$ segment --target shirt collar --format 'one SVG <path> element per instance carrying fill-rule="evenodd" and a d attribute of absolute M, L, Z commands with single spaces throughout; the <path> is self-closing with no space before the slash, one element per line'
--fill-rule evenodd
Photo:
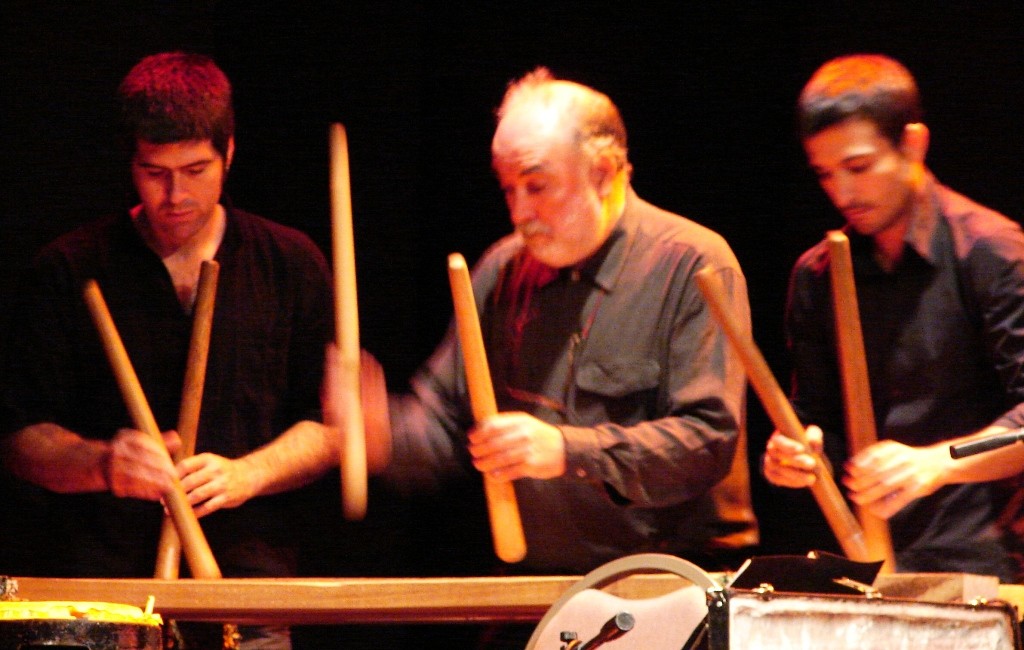
<path fill-rule="evenodd" d="M 939 200 L 937 191 L 938 183 L 930 173 L 916 198 L 915 196 L 908 227 L 903 239 L 905 245 L 931 266 L 935 264 L 936 254 L 934 250 L 936 245 L 935 238 L 940 219 Z M 842 228 L 849 238 L 852 250 L 870 258 L 873 245 L 871 237 L 858 234 L 848 225 Z"/>
<path fill-rule="evenodd" d="M 633 240 L 637 225 L 637 220 L 630 208 L 632 203 L 638 199 L 633 189 L 628 186 L 625 205 L 621 216 L 606 240 L 596 252 L 586 259 L 569 268 L 570 275 L 586 278 L 604 291 L 610 292 L 616 284 Z"/>
<path fill-rule="evenodd" d="M 939 202 L 937 192 L 937 181 L 929 174 L 920 193 L 915 199 L 910 221 L 903 241 L 910 247 L 924 260 L 934 265 L 935 261 L 935 254 L 933 250 L 934 236 L 939 223 Z"/>
<path fill-rule="evenodd" d="M 213 259 L 218 259 L 222 251 L 230 251 L 238 246 L 241 234 L 234 215 L 235 209 L 229 200 L 222 198 L 221 203 L 225 210 L 226 221 L 224 234 Z M 157 253 L 150 248 L 141 234 L 136 227 L 130 210 L 123 210 L 118 218 L 122 232 L 122 237 L 147 250 L 159 260 Z"/>

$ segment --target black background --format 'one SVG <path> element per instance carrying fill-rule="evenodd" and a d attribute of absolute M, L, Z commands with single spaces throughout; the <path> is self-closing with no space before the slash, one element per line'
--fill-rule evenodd
<path fill-rule="evenodd" d="M 635 187 L 641 197 L 718 230 L 731 243 L 748 277 L 756 340 L 784 386 L 787 372 L 780 322 L 787 276 L 796 256 L 841 222 L 814 183 L 792 129 L 793 100 L 812 71 L 829 57 L 859 51 L 888 53 L 905 63 L 919 80 L 932 137 L 929 165 L 943 183 L 1016 219 L 1024 215 L 1021 115 L 1024 108 L 1024 4 L 1017 2 L 772 2 L 580 3 L 360 2 L 308 3 L 251 1 L 71 2 L 7 0 L 0 11 L 3 92 L 0 293 L 6 308 L 15 272 L 41 244 L 78 224 L 126 205 L 130 194 L 113 145 L 113 93 L 122 76 L 141 56 L 172 48 L 213 55 L 235 85 L 238 147 L 227 190 L 237 205 L 307 232 L 329 252 L 327 124 L 342 121 L 348 130 L 363 345 L 381 360 L 396 390 L 438 342 L 452 311 L 444 266 L 447 253 L 460 250 L 471 262 L 511 226 L 488 164 L 494 110 L 508 81 L 538 65 L 606 92 L 620 107 L 629 132 Z M 334 477 L 308 491 L 318 502 L 308 530 L 304 572 L 313 575 L 469 574 L 490 563 L 487 535 L 473 518 L 479 505 L 404 499 L 374 490 L 366 522 L 342 522 Z M 767 489 L 755 479 L 755 497 L 767 552 L 835 547 L 807 497 Z M 751 397 L 751 456 L 756 458 L 771 427 Z M 18 568 L 10 553 L 0 558 L 0 573 Z M 470 523 L 453 528 L 442 510 Z"/>

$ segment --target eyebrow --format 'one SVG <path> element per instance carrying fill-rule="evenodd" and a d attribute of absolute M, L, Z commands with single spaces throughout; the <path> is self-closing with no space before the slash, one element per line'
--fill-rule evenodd
<path fill-rule="evenodd" d="M 532 174 L 541 173 L 545 172 L 545 163 L 541 162 L 519 171 L 516 177 L 520 178 L 528 176 Z M 495 163 L 492 161 L 492 171 L 500 180 L 500 174 Z"/>
<path fill-rule="evenodd" d="M 876 156 L 876 152 L 865 152 L 863 153 L 855 153 L 839 160 L 838 163 L 843 164 L 860 159 Z M 826 167 L 824 165 L 809 163 L 809 167 L 814 170 L 820 169 Z"/>
<path fill-rule="evenodd" d="M 537 173 L 542 173 L 545 168 L 545 163 L 538 163 L 520 171 L 518 176 L 522 177 Z"/>
<path fill-rule="evenodd" d="M 146 161 L 135 160 L 133 163 L 141 167 L 155 169 L 180 169 L 198 166 L 201 165 L 208 165 L 213 163 L 215 159 L 213 158 L 204 158 L 175 167 L 170 167 Z"/>

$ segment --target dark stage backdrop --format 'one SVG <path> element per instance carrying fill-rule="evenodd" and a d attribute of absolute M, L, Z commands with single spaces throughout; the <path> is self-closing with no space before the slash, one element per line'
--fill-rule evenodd
<path fill-rule="evenodd" d="M 395 390 L 434 348 L 451 316 L 444 257 L 459 250 L 471 261 L 511 227 L 488 164 L 493 112 L 509 80 L 538 65 L 603 90 L 620 106 L 628 127 L 637 193 L 655 203 L 706 224 L 728 238 L 748 276 L 756 338 L 784 385 L 787 372 L 780 322 L 788 272 L 798 254 L 840 223 L 808 173 L 792 128 L 792 104 L 804 80 L 826 58 L 855 51 L 885 52 L 905 62 L 920 80 L 932 133 L 931 168 L 950 186 L 1019 220 L 1024 214 L 1021 115 L 1024 111 L 1024 5 L 1018 2 L 934 3 L 729 2 L 633 3 L 579 2 L 513 3 L 425 2 L 99 1 L 6 0 L 0 10 L 3 98 L 0 288 L 5 313 L 15 273 L 35 249 L 55 235 L 131 200 L 113 145 L 112 93 L 121 77 L 142 55 L 170 48 L 210 53 L 234 82 L 238 123 L 237 154 L 227 188 L 236 204 L 303 230 L 329 251 L 327 124 L 338 120 L 348 127 L 363 344 L 383 362 Z M 476 503 L 445 504 L 426 517 L 419 503 L 375 491 L 367 521 L 349 525 L 328 516 L 310 524 L 307 573 L 324 575 L 470 573 L 492 561 Z M 835 547 L 808 497 L 768 490 L 754 481 L 767 551 Z M 751 398 L 751 456 L 756 458 L 771 427 Z M 309 492 L 322 512 L 333 512 L 337 487 L 330 477 Z M 452 511 L 442 525 L 430 525 L 438 511 Z"/>

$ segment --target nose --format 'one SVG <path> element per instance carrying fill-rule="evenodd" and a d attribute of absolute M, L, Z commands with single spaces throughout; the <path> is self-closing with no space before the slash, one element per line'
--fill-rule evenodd
<path fill-rule="evenodd" d="M 513 226 L 518 227 L 523 224 L 532 220 L 534 212 L 532 208 L 531 202 L 524 197 L 518 196 L 516 192 L 512 191 L 507 194 L 506 201 Z"/>
<path fill-rule="evenodd" d="M 180 204 L 186 198 L 186 194 L 183 177 L 175 172 L 169 175 L 166 185 L 167 202 L 174 205 Z"/>
<path fill-rule="evenodd" d="M 854 180 L 850 174 L 844 173 L 837 173 L 831 181 L 830 186 L 826 188 L 832 200 L 836 207 L 841 209 L 852 203 L 856 195 Z"/>

